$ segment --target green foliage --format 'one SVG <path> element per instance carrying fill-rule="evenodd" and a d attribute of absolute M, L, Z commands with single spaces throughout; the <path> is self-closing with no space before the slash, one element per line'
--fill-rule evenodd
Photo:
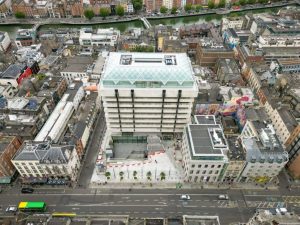
<path fill-rule="evenodd" d="M 257 1 L 261 4 L 265 4 L 268 3 L 268 0 L 259 0 Z"/>
<path fill-rule="evenodd" d="M 243 6 L 244 5 L 247 3 L 246 0 L 239 0 L 239 4 Z"/>
<path fill-rule="evenodd" d="M 203 7 L 200 5 L 196 5 L 195 8 L 196 12 L 199 12 Z"/>
<path fill-rule="evenodd" d="M 219 8 L 224 8 L 226 4 L 226 0 L 220 0 L 219 4 L 218 5 Z"/>
<path fill-rule="evenodd" d="M 211 0 L 209 0 L 208 4 L 208 8 L 211 9 L 215 8 L 215 3 Z"/>
<path fill-rule="evenodd" d="M 104 18 L 105 19 L 110 13 L 110 9 L 108 8 L 104 8 L 104 7 L 100 9 L 100 16 Z"/>
<path fill-rule="evenodd" d="M 247 3 L 250 4 L 255 4 L 256 2 L 256 0 L 247 0 Z"/>
<path fill-rule="evenodd" d="M 118 5 L 116 8 L 116 14 L 119 16 L 124 16 L 125 11 L 123 7 L 124 6 Z"/>
<path fill-rule="evenodd" d="M 106 172 L 105 175 L 108 179 L 111 175 L 110 172 Z"/>
<path fill-rule="evenodd" d="M 132 50 L 131 48 L 131 52 L 154 52 L 154 47 L 152 46 L 141 46 L 139 45 L 134 48 Z"/>
<path fill-rule="evenodd" d="M 164 172 L 161 172 L 160 175 L 161 180 L 165 180 L 166 176 Z"/>
<path fill-rule="evenodd" d="M 167 13 L 168 9 L 164 6 L 161 6 L 160 11 L 160 13 L 164 14 Z"/>
<path fill-rule="evenodd" d="M 137 171 L 133 171 L 133 176 L 136 177 L 137 173 Z"/>
<path fill-rule="evenodd" d="M 177 7 L 172 7 L 171 12 L 171 14 L 176 14 L 177 12 Z"/>
<path fill-rule="evenodd" d="M 15 13 L 15 17 L 19 19 L 22 19 L 26 17 L 25 14 L 26 13 L 20 12 L 19 11 Z"/>
<path fill-rule="evenodd" d="M 192 10 L 193 7 L 192 4 L 187 4 L 184 6 L 184 10 L 187 12 L 191 10 Z"/>
<path fill-rule="evenodd" d="M 124 173 L 123 171 L 120 171 L 119 174 L 121 177 L 125 174 Z"/>
<path fill-rule="evenodd" d="M 152 175 L 151 171 L 148 171 L 146 175 L 149 181 L 151 179 L 151 175 Z"/>
<path fill-rule="evenodd" d="M 37 74 L 33 76 L 35 77 L 39 80 L 43 80 L 46 76 L 45 74 Z"/>
<path fill-rule="evenodd" d="M 89 20 L 91 20 L 94 16 L 94 14 L 93 10 L 89 9 L 86 9 L 84 12 L 84 16 Z"/>
<path fill-rule="evenodd" d="M 133 6 L 136 11 L 141 10 L 143 5 L 143 0 L 132 0 L 132 2 Z"/>
<path fill-rule="evenodd" d="M 240 16 L 236 13 L 230 13 L 229 17 L 237 17 Z"/>

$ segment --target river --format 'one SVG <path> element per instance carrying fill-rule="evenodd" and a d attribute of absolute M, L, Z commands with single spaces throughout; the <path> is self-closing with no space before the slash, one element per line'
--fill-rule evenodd
<path fill-rule="evenodd" d="M 203 15 L 201 16 L 196 16 L 182 17 L 167 19 L 149 19 L 149 22 L 153 25 L 157 25 L 161 24 L 166 25 L 171 25 L 174 27 L 179 27 L 183 25 L 187 25 L 191 24 L 209 22 L 209 21 L 217 23 L 222 19 L 222 15 Z M 113 27 L 120 30 L 122 32 L 126 31 L 132 28 L 144 28 L 141 21 L 137 20 L 137 21 L 126 22 L 107 24 L 92 25 L 93 28 L 104 28 Z M 8 32 L 11 39 L 14 39 L 16 34 L 17 30 L 21 28 L 30 28 L 32 25 L 0 25 L 0 31 L 4 31 Z M 75 28 L 86 27 L 89 25 L 45 25 L 39 28 L 42 31 L 48 29 L 54 29 L 68 27 Z M 273 8 L 271 9 L 266 9 L 252 10 L 253 13 L 273 12 L 277 12 L 280 8 Z M 238 15 L 243 15 L 250 12 L 245 10 L 244 12 L 234 13 Z"/>

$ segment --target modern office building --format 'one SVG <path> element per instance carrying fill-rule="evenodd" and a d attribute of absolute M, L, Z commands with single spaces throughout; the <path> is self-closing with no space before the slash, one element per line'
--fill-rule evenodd
<path fill-rule="evenodd" d="M 215 183 L 221 181 L 223 175 L 226 169 L 228 162 L 227 154 L 228 150 L 228 145 L 225 137 L 223 131 L 222 126 L 216 122 L 215 116 L 210 115 L 206 116 L 195 116 L 196 124 L 190 124 L 185 128 L 183 136 L 182 145 L 183 163 L 184 167 L 185 181 L 190 182 L 204 183 L 211 182 Z"/>
<path fill-rule="evenodd" d="M 193 75 L 193 72 L 190 60 L 186 54 L 165 53 L 110 53 L 103 68 L 103 73 L 99 88 L 103 103 L 106 119 L 108 129 L 114 132 L 182 132 L 185 126 L 189 122 L 194 99 L 197 95 L 198 91 L 197 85 Z"/>

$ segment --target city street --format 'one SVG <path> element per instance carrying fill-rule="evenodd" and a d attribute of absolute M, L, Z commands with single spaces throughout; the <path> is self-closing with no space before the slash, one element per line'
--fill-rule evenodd
<path fill-rule="evenodd" d="M 34 194 L 24 194 L 16 193 L 13 189 L 1 194 L 0 215 L 5 214 L 4 209 L 10 205 L 16 205 L 21 201 L 45 201 L 48 206 L 47 212 L 75 212 L 81 215 L 92 215 L 96 214 L 105 215 L 128 215 L 132 217 L 177 217 L 185 214 L 192 215 L 218 215 L 222 224 L 228 224 L 232 222 L 246 222 L 253 213 L 257 207 L 262 208 L 283 207 L 287 206 L 291 210 L 300 214 L 300 196 L 297 191 L 293 192 L 293 196 L 288 196 L 282 197 L 279 191 L 270 191 L 263 190 L 259 191 L 225 190 L 154 190 L 146 189 L 130 190 L 104 189 L 56 189 L 46 188 L 37 190 Z M 179 199 L 182 193 L 191 195 L 191 200 L 185 201 Z M 218 200 L 218 194 L 229 194 L 229 200 Z M 286 204 L 285 200 L 295 202 Z"/>
<path fill-rule="evenodd" d="M 100 112 L 98 118 L 95 123 L 96 123 L 88 144 L 86 154 L 84 158 L 83 164 L 81 172 L 79 176 L 78 185 L 81 187 L 88 187 L 89 184 L 94 170 L 97 157 L 105 132 L 106 128 L 106 125 L 104 115 L 104 111 L 101 107 Z"/>

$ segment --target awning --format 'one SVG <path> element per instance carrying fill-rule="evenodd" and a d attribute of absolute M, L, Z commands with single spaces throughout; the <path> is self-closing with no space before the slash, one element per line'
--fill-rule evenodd
<path fill-rule="evenodd" d="M 11 177 L 0 177 L 0 184 L 10 184 L 11 182 Z"/>

